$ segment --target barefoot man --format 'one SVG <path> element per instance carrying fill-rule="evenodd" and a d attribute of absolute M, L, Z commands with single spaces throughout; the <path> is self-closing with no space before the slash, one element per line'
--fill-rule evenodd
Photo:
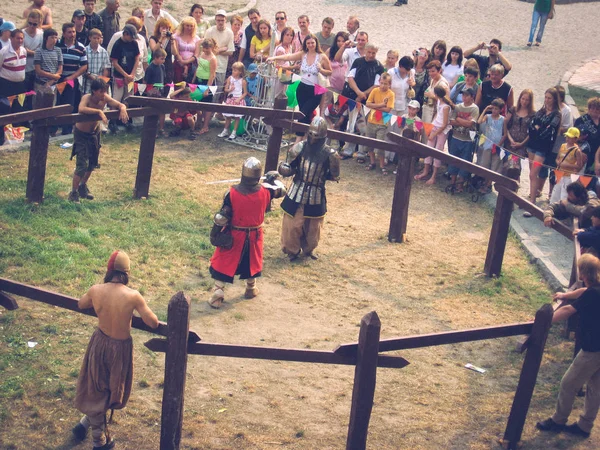
<path fill-rule="evenodd" d="M 76 166 L 72 183 L 72 190 L 69 195 L 69 200 L 78 203 L 80 198 L 92 200 L 94 196 L 90 192 L 87 186 L 87 182 L 93 170 L 97 167 L 99 152 L 101 146 L 100 137 L 100 127 L 99 122 L 77 122 L 74 131 L 74 144 L 71 159 L 76 155 Z M 120 110 L 119 119 L 125 124 L 129 119 L 125 105 L 111 98 L 107 93 L 107 85 L 102 79 L 94 79 L 91 84 L 91 94 L 87 94 L 82 97 L 79 107 L 79 114 L 99 114 L 103 123 L 108 125 L 108 120 L 103 111 L 107 104 L 111 107 Z"/>
<path fill-rule="evenodd" d="M 131 391 L 133 370 L 132 349 L 132 339 L 130 335 L 132 314 L 136 311 L 150 328 L 157 328 L 159 324 L 157 317 L 150 309 L 138 291 L 128 288 L 130 261 L 128 255 L 122 251 L 115 251 L 109 259 L 104 284 L 93 285 L 79 301 L 79 309 L 87 309 L 93 307 L 98 317 L 98 326 L 91 338 L 82 365 L 77 384 L 75 407 L 85 414 L 78 424 L 71 430 L 78 440 L 84 440 L 91 425 L 94 449 L 99 450 L 111 449 L 115 445 L 106 428 L 106 412 L 110 409 L 123 409 L 126 405 Z"/>

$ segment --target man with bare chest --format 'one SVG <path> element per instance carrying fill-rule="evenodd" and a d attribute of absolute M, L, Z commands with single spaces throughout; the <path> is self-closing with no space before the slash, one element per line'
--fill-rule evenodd
<path fill-rule="evenodd" d="M 98 327 L 91 337 L 78 378 L 75 405 L 78 410 L 85 414 L 78 424 L 71 430 L 78 440 L 84 440 L 91 426 L 94 449 L 105 450 L 113 448 L 115 444 L 106 427 L 106 412 L 110 409 L 123 409 L 126 405 L 131 391 L 133 370 L 131 327 L 132 317 L 135 311 L 150 328 L 157 328 L 159 324 L 157 317 L 150 309 L 139 292 L 127 287 L 131 260 L 125 252 L 115 250 L 109 259 L 104 283 L 92 286 L 79 301 L 79 309 L 87 309 L 93 307 L 98 317 Z"/>
<path fill-rule="evenodd" d="M 80 197 L 91 200 L 95 197 L 90 192 L 87 186 L 87 182 L 98 163 L 99 150 L 101 146 L 100 137 L 101 136 L 99 122 L 77 122 L 74 131 L 74 143 L 71 158 L 76 157 L 76 166 L 73 177 L 72 188 L 68 200 L 79 204 Z M 107 85 L 102 79 L 94 79 L 91 84 L 91 93 L 83 96 L 79 106 L 79 113 L 86 114 L 98 114 L 104 124 L 108 124 L 108 120 L 103 111 L 106 105 L 120 110 L 119 119 L 125 123 L 129 120 L 125 105 L 111 98 L 107 93 Z"/>

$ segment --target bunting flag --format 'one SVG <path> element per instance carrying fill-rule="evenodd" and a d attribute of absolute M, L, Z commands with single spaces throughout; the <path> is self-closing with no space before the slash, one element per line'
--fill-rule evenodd
<path fill-rule="evenodd" d="M 414 123 L 417 130 L 418 131 L 420 132 L 423 128 L 424 127 L 424 123 L 420 121 L 415 121 Z"/>
<path fill-rule="evenodd" d="M 337 103 L 339 98 L 340 98 L 340 94 L 339 94 L 335 92 L 333 92 L 333 102 L 334 104 Z M 342 106 L 340 103 L 340 107 Z"/>
<path fill-rule="evenodd" d="M 136 95 L 139 91 L 139 84 L 137 83 L 133 83 L 133 94 Z"/>
<path fill-rule="evenodd" d="M 166 86 L 162 83 L 156 83 L 152 85 L 156 88 L 162 88 Z"/>
<path fill-rule="evenodd" d="M 324 87 L 317 84 L 315 84 L 314 87 L 314 95 L 321 95 L 329 91 Z"/>
<path fill-rule="evenodd" d="M 72 78 L 71 80 L 67 80 L 66 83 L 67 84 L 72 88 L 74 88 L 74 81 Z"/>
<path fill-rule="evenodd" d="M 500 159 L 502 159 L 503 160 L 506 155 L 506 153 L 504 149 L 500 148 Z"/>
<path fill-rule="evenodd" d="M 577 174 L 572 174 L 570 175 L 571 181 L 571 182 L 575 182 L 579 179 L 579 175 Z"/>
<path fill-rule="evenodd" d="M 533 161 L 533 166 L 536 167 L 541 167 L 544 165 L 541 162 L 537 161 Z"/>
<path fill-rule="evenodd" d="M 383 115 L 383 123 L 387 125 L 390 121 L 392 114 L 387 112 L 383 112 L 382 117 Z"/>
<path fill-rule="evenodd" d="M 482 134 L 481 133 L 479 140 L 479 144 L 480 146 L 484 144 L 486 139 L 486 136 Z"/>
<path fill-rule="evenodd" d="M 475 131 L 469 131 L 469 133 L 471 140 L 474 140 L 477 134 L 477 132 Z"/>
<path fill-rule="evenodd" d="M 66 83 L 64 82 L 56 85 L 56 88 L 60 95 L 61 94 L 64 92 L 66 85 Z"/>
<path fill-rule="evenodd" d="M 558 184 L 564 175 L 564 172 L 559 170 L 557 170 L 555 169 L 554 171 L 556 179 L 556 184 Z"/>
<path fill-rule="evenodd" d="M 431 123 L 425 123 L 424 121 L 423 126 L 426 134 L 428 137 L 433 128 L 433 124 Z"/>
<path fill-rule="evenodd" d="M 35 91 L 31 90 L 31 91 L 26 92 L 23 94 L 27 96 L 36 95 Z"/>
<path fill-rule="evenodd" d="M 173 86 L 182 87 L 183 87 L 186 83 L 187 82 L 182 81 L 177 83 Z M 171 86 L 174 84 L 170 84 L 167 86 Z"/>
<path fill-rule="evenodd" d="M 286 90 L 286 95 L 288 98 L 288 107 L 292 108 L 292 109 L 296 107 L 298 104 L 296 96 L 296 92 L 298 87 L 300 83 L 300 81 L 295 81 L 288 86 Z"/>
<path fill-rule="evenodd" d="M 338 99 L 339 101 L 339 105 L 341 109 L 346 103 L 347 103 L 349 99 L 346 97 L 342 95 L 339 95 Z"/>
<path fill-rule="evenodd" d="M 301 81 L 301 77 L 298 75 L 294 73 L 292 75 L 292 82 L 295 83 L 297 81 Z"/>
<path fill-rule="evenodd" d="M 498 146 L 496 144 L 492 144 L 491 153 L 493 155 L 498 153 Z"/>
<path fill-rule="evenodd" d="M 174 83 L 169 83 L 165 85 L 168 87 L 173 87 L 171 88 L 175 87 L 175 84 Z"/>
<path fill-rule="evenodd" d="M 398 116 L 391 114 L 390 121 L 390 125 L 393 126 L 395 125 L 398 119 Z"/>
<path fill-rule="evenodd" d="M 8 97 L 7 97 L 10 107 L 12 107 L 14 101 L 16 97 L 17 96 L 10 96 Z"/>
<path fill-rule="evenodd" d="M 147 87 L 147 84 L 141 83 L 137 83 L 138 93 L 139 91 L 140 95 L 143 95 Z"/>
<path fill-rule="evenodd" d="M 210 86 L 208 87 L 210 91 L 213 94 L 211 95 L 215 95 L 217 90 L 217 86 Z"/>
<path fill-rule="evenodd" d="M 99 76 L 98 78 L 102 79 L 105 83 L 109 83 L 110 79 L 109 77 Z"/>
<path fill-rule="evenodd" d="M 24 105 L 25 97 L 26 97 L 25 93 L 21 93 L 23 94 L 18 94 L 18 101 L 21 107 L 22 106 Z"/>
<path fill-rule="evenodd" d="M 114 78 L 115 83 L 118 88 L 122 88 L 124 85 L 124 79 L 120 78 Z"/>
<path fill-rule="evenodd" d="M 357 104 L 357 102 L 351 99 L 347 99 L 347 103 L 348 105 L 349 111 L 353 111 L 355 108 Z"/>
<path fill-rule="evenodd" d="M 131 83 L 128 83 L 127 87 L 127 91 L 129 92 L 133 91 L 134 87 L 134 82 L 129 82 Z"/>
<path fill-rule="evenodd" d="M 592 180 L 594 178 L 590 176 L 579 176 L 579 180 L 586 189 Z"/>
<path fill-rule="evenodd" d="M 188 83 L 188 86 L 191 90 L 193 92 L 195 91 L 198 86 L 199 85 L 190 83 L 189 85 Z"/>
<path fill-rule="evenodd" d="M 206 85 L 198 85 L 196 89 L 200 91 L 200 93 L 204 94 L 204 93 L 208 88 L 208 86 Z"/>

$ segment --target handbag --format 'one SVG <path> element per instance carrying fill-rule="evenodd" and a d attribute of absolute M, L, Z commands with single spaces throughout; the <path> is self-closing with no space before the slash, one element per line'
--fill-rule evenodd
<path fill-rule="evenodd" d="M 233 244 L 233 238 L 229 226 L 221 226 L 213 224 L 210 234 L 210 242 L 213 246 L 222 248 L 228 250 L 232 248 Z"/>

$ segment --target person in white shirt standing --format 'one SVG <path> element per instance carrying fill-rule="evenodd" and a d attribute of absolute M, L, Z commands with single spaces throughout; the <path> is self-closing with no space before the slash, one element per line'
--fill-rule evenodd
<path fill-rule="evenodd" d="M 0 49 L 0 98 L 5 98 L 11 96 L 20 94 L 25 92 L 25 74 L 27 55 L 27 50 L 23 47 L 24 35 L 23 31 L 19 29 L 15 29 L 11 32 L 9 45 Z M 14 100 L 11 105 L 7 102 L 0 102 L 0 115 L 4 115 L 19 112 L 23 109 L 18 101 Z M 0 145 L 4 145 L 4 133 L 0 133 Z"/>
<path fill-rule="evenodd" d="M 43 32 L 41 27 L 42 23 L 42 12 L 34 8 L 29 14 L 26 20 L 25 27 L 22 31 L 24 32 L 24 41 L 23 45 L 27 52 L 27 58 L 25 74 L 25 91 L 30 91 L 34 89 L 35 74 L 34 59 L 35 51 L 42 46 L 43 36 Z M 25 98 L 25 110 L 32 110 L 32 95 Z"/>
<path fill-rule="evenodd" d="M 151 8 L 144 11 L 144 23 L 147 29 L 148 30 L 153 31 L 155 27 L 156 23 L 159 18 L 165 18 L 169 20 L 175 29 L 179 26 L 179 22 L 169 13 L 165 10 L 161 9 L 162 8 L 163 0 L 151 0 Z"/>

